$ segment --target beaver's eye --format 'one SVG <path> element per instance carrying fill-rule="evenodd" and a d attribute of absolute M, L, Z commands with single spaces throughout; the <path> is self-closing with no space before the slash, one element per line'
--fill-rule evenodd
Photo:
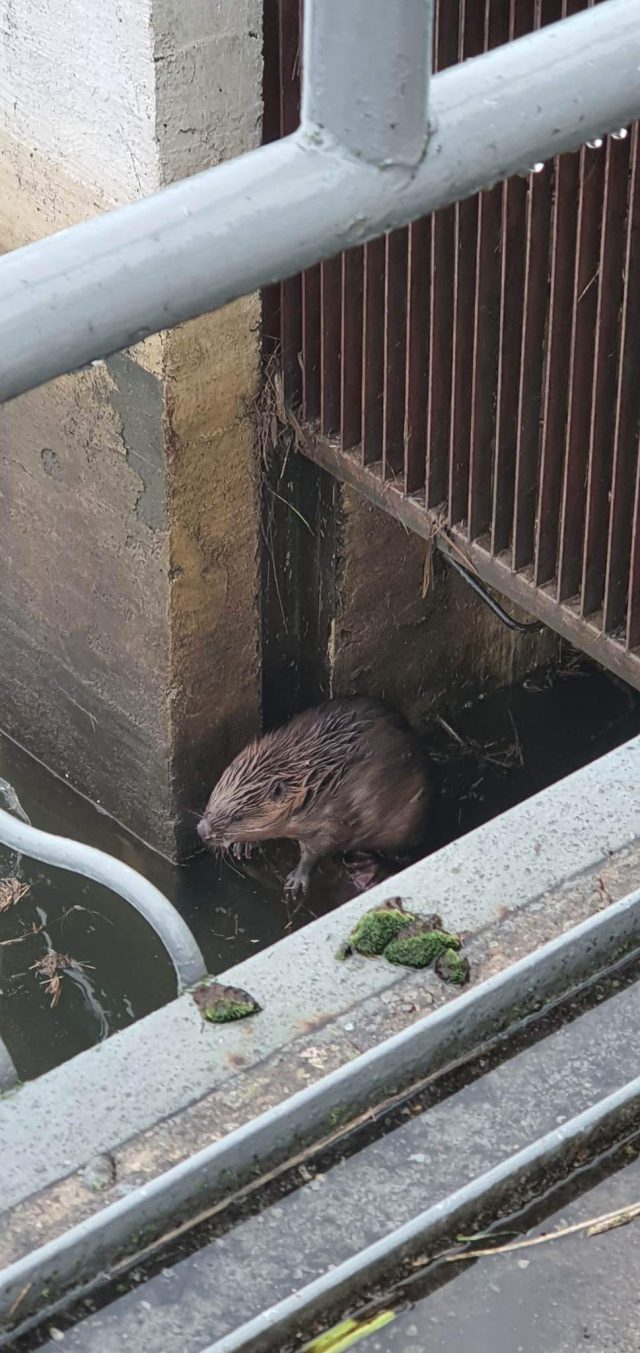
<path fill-rule="evenodd" d="M 286 784 L 282 781 L 278 781 L 273 784 L 271 788 L 271 796 L 274 800 L 279 801 L 284 797 L 286 790 Z"/>

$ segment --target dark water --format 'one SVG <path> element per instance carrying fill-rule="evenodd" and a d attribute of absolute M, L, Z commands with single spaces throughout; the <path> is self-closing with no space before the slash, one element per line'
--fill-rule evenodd
<path fill-rule="evenodd" d="M 0 1029 L 22 1078 L 32 1078 L 160 1006 L 176 994 L 173 970 L 158 940 L 128 904 L 93 882 L 25 859 L 19 861 L 0 846 L 0 876 L 15 876 L 31 886 L 28 895 L 0 915 Z M 430 729 L 442 795 L 433 834 L 433 849 L 468 831 L 640 731 L 640 696 L 596 669 L 586 666 L 558 673 L 543 672 L 520 687 L 452 714 Z M 258 865 L 225 866 L 203 853 L 183 867 L 174 867 L 130 837 L 7 740 L 0 740 L 0 775 L 11 783 L 34 826 L 80 838 L 112 853 L 143 873 L 173 901 L 198 939 L 210 972 L 219 972 L 350 897 L 354 890 L 338 864 L 328 863 L 316 878 L 308 905 L 292 911 L 282 902 L 281 883 L 293 860 L 287 848 L 269 850 Z M 33 967 L 52 949 L 82 966 L 61 965 L 58 1001 L 54 1006 L 43 974 Z"/>

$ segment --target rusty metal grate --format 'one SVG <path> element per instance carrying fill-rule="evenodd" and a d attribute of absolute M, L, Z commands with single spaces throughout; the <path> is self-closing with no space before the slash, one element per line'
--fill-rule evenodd
<path fill-rule="evenodd" d="M 329 261 L 265 294 L 264 336 L 281 348 L 285 398 L 302 412 L 309 457 L 352 484 L 418 532 L 465 556 L 480 577 L 640 688 L 640 390 L 635 349 L 640 335 L 640 178 L 638 129 L 637 125 L 477 196 Z M 438 70 L 587 7 L 587 0 L 438 0 L 434 37 L 434 68 Z M 295 129 L 299 115 L 301 0 L 265 0 L 265 140 Z"/>

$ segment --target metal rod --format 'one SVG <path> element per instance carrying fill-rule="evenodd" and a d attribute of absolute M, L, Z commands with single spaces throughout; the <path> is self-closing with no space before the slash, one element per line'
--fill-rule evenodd
<path fill-rule="evenodd" d="M 0 1037 L 0 1096 L 14 1089 L 20 1082 L 20 1078 L 6 1043 Z M 13 786 L 7 781 L 0 777 L 0 800 L 4 801 L 8 809 L 24 823 L 30 826 L 29 819 L 20 802 Z M 21 853 L 15 850 L 10 868 L 17 871 L 20 866 L 21 860 Z"/>
<path fill-rule="evenodd" d="M 640 889 L 427 1016 L 190 1157 L 14 1263 L 0 1271 L 0 1326 L 3 1330 L 39 1314 L 53 1291 L 58 1301 L 133 1249 L 160 1237 L 178 1215 L 183 1218 L 229 1192 L 229 1178 L 238 1187 L 277 1162 L 285 1161 L 292 1151 L 332 1131 L 332 1116 L 337 1109 L 355 1114 L 411 1083 L 418 1076 L 434 1073 L 504 1032 L 544 1003 L 563 995 L 640 945 Z M 20 1310 L 14 1321 L 12 1312 L 21 1293 Z"/>
<path fill-rule="evenodd" d="M 432 0 L 347 0 L 306 0 L 305 12 L 303 68 L 305 72 L 302 111 L 302 123 L 322 129 L 355 156 L 382 167 L 386 163 L 415 166 L 423 156 L 427 143 L 428 90 L 431 61 Z"/>
<path fill-rule="evenodd" d="M 294 135 L 170 187 L 152 197 L 10 253 L 0 260 L 0 400 L 4 400 L 227 302 L 454 201 L 636 118 L 640 113 L 640 0 L 610 0 L 437 75 L 431 82 L 429 108 L 433 131 L 427 152 L 413 171 L 399 164 L 379 167 L 356 158 L 309 121 Z"/>
<path fill-rule="evenodd" d="M 42 831 L 0 809 L 0 842 L 30 857 L 90 878 L 115 892 L 131 904 L 151 926 L 166 948 L 175 969 L 179 992 L 207 976 L 206 965 L 200 949 L 186 924 L 170 901 L 140 874 L 108 854 L 86 844 Z"/>
<path fill-rule="evenodd" d="M 15 1088 L 20 1082 L 17 1070 L 10 1053 L 4 1041 L 0 1038 L 0 1095 L 6 1094 Z"/>

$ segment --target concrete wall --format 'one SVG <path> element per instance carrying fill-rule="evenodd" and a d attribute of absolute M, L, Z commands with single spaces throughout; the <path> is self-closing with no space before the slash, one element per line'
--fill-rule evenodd
<path fill-rule="evenodd" d="M 249 409 L 258 378 L 259 311 L 252 298 L 149 342 L 94 369 L 53 383 L 0 409 L 0 510 L 2 514 L 0 725 L 74 785 L 166 854 L 193 841 L 193 817 L 227 755 L 259 721 L 257 496 Z M 190 0 L 105 0 L 89 9 L 77 0 L 0 0 L 0 249 L 8 250 L 254 146 L 260 139 L 261 0 Z"/>
<path fill-rule="evenodd" d="M 454 708 L 478 693 L 509 685 L 539 664 L 553 659 L 558 653 L 559 638 L 550 631 L 525 636 L 506 627 L 459 576 L 445 566 L 437 551 L 433 552 L 430 584 L 424 596 L 426 543 L 387 514 L 362 499 L 353 489 L 342 489 L 342 522 L 338 566 L 338 602 L 331 644 L 332 688 L 335 693 L 361 692 L 379 694 L 402 707 L 409 717 L 420 717 L 433 708 Z M 519 619 L 530 620 L 507 604 L 505 609 Z"/>
<path fill-rule="evenodd" d="M 90 202 L 92 193 L 113 204 L 153 190 L 159 179 L 159 157 L 155 129 L 155 80 L 151 0 L 106 0 L 90 7 L 81 0 L 0 0 L 0 128 L 15 146 L 11 159 L 19 160 L 21 152 L 39 152 L 53 173 L 57 168 L 83 186 Z M 52 209 L 44 194 L 43 210 Z M 62 197 L 56 209 L 65 214 Z M 3 200 L 3 215 L 10 205 Z"/>

